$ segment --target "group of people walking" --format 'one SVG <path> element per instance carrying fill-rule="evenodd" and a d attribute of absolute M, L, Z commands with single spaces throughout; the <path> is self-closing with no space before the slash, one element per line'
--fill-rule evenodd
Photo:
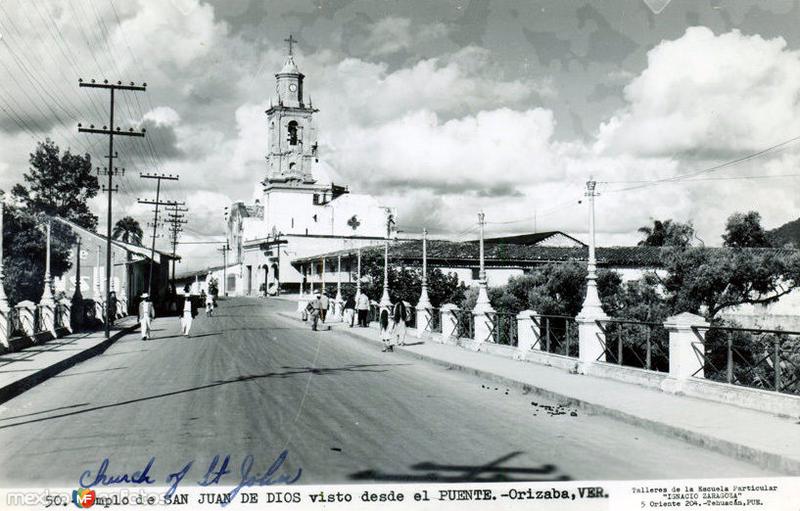
<path fill-rule="evenodd" d="M 400 299 L 395 305 L 388 307 L 381 307 L 378 318 L 381 338 L 384 344 L 383 351 L 393 351 L 395 345 L 405 345 L 406 325 L 409 318 L 409 306 Z M 352 328 L 356 326 L 363 328 L 368 327 L 371 304 L 369 297 L 363 291 L 346 297 L 343 303 L 342 322 Z M 305 319 L 309 319 L 312 330 L 317 331 L 319 327 L 319 322 L 325 323 L 331 301 L 326 292 L 322 291 L 314 296 L 308 303 L 303 313 Z"/>
<path fill-rule="evenodd" d="M 180 310 L 180 334 L 189 338 L 193 320 L 198 314 L 198 307 L 196 302 L 192 298 L 188 285 L 184 290 L 183 298 Z M 149 294 L 145 292 L 141 296 L 138 313 L 142 340 L 146 340 L 150 339 L 151 331 L 151 324 L 155 317 L 155 308 L 150 298 Z M 205 305 L 206 316 L 212 316 L 215 305 L 213 295 L 202 293 L 201 298 Z"/>

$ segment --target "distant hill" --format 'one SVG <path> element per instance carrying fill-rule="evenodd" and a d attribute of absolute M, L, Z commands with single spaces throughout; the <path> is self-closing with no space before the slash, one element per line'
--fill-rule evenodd
<path fill-rule="evenodd" d="M 775 247 L 781 247 L 789 245 L 796 248 L 800 248 L 800 218 L 789 222 L 775 229 L 767 231 L 768 238 Z"/>

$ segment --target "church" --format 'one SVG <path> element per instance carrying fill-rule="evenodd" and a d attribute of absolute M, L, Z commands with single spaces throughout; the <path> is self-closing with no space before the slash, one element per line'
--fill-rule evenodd
<path fill-rule="evenodd" d="M 319 149 L 314 116 L 318 111 L 305 96 L 305 77 L 299 70 L 294 58 L 292 45 L 295 41 L 290 35 L 288 41 L 288 55 L 282 68 L 276 75 L 275 94 L 266 112 L 267 142 L 266 171 L 262 181 L 260 197 L 251 204 L 236 202 L 229 206 L 226 218 L 229 248 L 225 267 L 212 272 L 220 281 L 219 290 L 231 296 L 255 295 L 265 293 L 298 292 L 309 277 L 290 264 L 295 259 L 345 249 L 351 250 L 383 242 L 389 232 L 391 208 L 381 206 L 372 196 L 352 193 L 348 187 L 338 183 L 319 181 Z"/>

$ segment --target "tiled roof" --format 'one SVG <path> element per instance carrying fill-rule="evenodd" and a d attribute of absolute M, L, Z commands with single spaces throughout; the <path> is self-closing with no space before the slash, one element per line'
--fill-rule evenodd
<path fill-rule="evenodd" d="M 485 259 L 488 266 L 511 266 L 540 264 L 573 260 L 584 261 L 588 260 L 588 247 L 550 247 L 533 245 L 493 244 L 485 246 Z M 601 266 L 639 268 L 659 268 L 663 266 L 664 257 L 669 248 L 641 246 L 622 246 L 620 247 L 598 247 L 596 251 L 597 263 Z M 472 242 L 453 242 L 437 240 L 428 240 L 428 263 L 435 265 L 471 266 L 479 264 L 479 244 Z M 397 260 L 412 264 L 420 263 L 422 256 L 422 241 L 408 241 L 390 244 L 389 253 L 390 259 Z M 354 250 L 341 250 L 315 256 L 294 259 L 292 264 L 302 264 L 312 262 L 320 262 L 324 256 L 327 264 L 333 263 L 339 255 L 346 256 L 355 254 Z M 362 249 L 362 255 L 383 256 L 383 248 L 380 244 Z M 760 251 L 771 250 L 788 255 L 799 252 L 794 249 L 748 249 Z M 714 247 L 705 250 L 717 251 L 730 249 Z"/>

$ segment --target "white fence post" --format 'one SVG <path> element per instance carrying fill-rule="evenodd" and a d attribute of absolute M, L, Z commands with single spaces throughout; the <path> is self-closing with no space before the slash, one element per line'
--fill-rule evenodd
<path fill-rule="evenodd" d="M 492 343 L 497 341 L 492 337 L 493 327 L 493 323 L 490 316 L 495 313 L 493 309 L 485 310 L 477 310 L 477 306 L 475 311 L 473 311 L 474 323 L 474 330 L 473 335 L 477 350 L 480 345 L 487 342 Z M 495 323 L 499 319 L 495 316 Z"/>
<path fill-rule="evenodd" d="M 597 323 L 598 318 L 577 316 L 576 321 L 578 325 L 580 371 L 585 375 L 590 369 L 591 365 L 597 362 L 606 362 L 606 356 L 605 351 L 606 339 L 605 334 Z"/>
<path fill-rule="evenodd" d="M 672 379 L 686 379 L 693 376 L 700 378 L 704 377 L 703 369 L 704 359 L 701 353 L 704 353 L 704 335 L 698 336 L 698 331 L 694 329 L 698 327 L 706 329 L 710 326 L 703 317 L 687 312 L 666 318 L 664 325 L 669 333 L 669 374 Z M 696 345 L 700 353 L 694 351 Z"/>
<path fill-rule="evenodd" d="M 447 342 L 456 336 L 457 324 L 457 318 L 455 312 L 460 309 L 455 304 L 449 303 L 441 306 L 441 322 L 442 332 L 441 334 L 442 342 Z"/>
<path fill-rule="evenodd" d="M 536 344 L 539 337 L 539 327 L 533 318 L 537 313 L 532 310 L 524 310 L 517 314 L 516 318 L 517 320 L 518 350 L 521 355 L 527 354 Z"/>

